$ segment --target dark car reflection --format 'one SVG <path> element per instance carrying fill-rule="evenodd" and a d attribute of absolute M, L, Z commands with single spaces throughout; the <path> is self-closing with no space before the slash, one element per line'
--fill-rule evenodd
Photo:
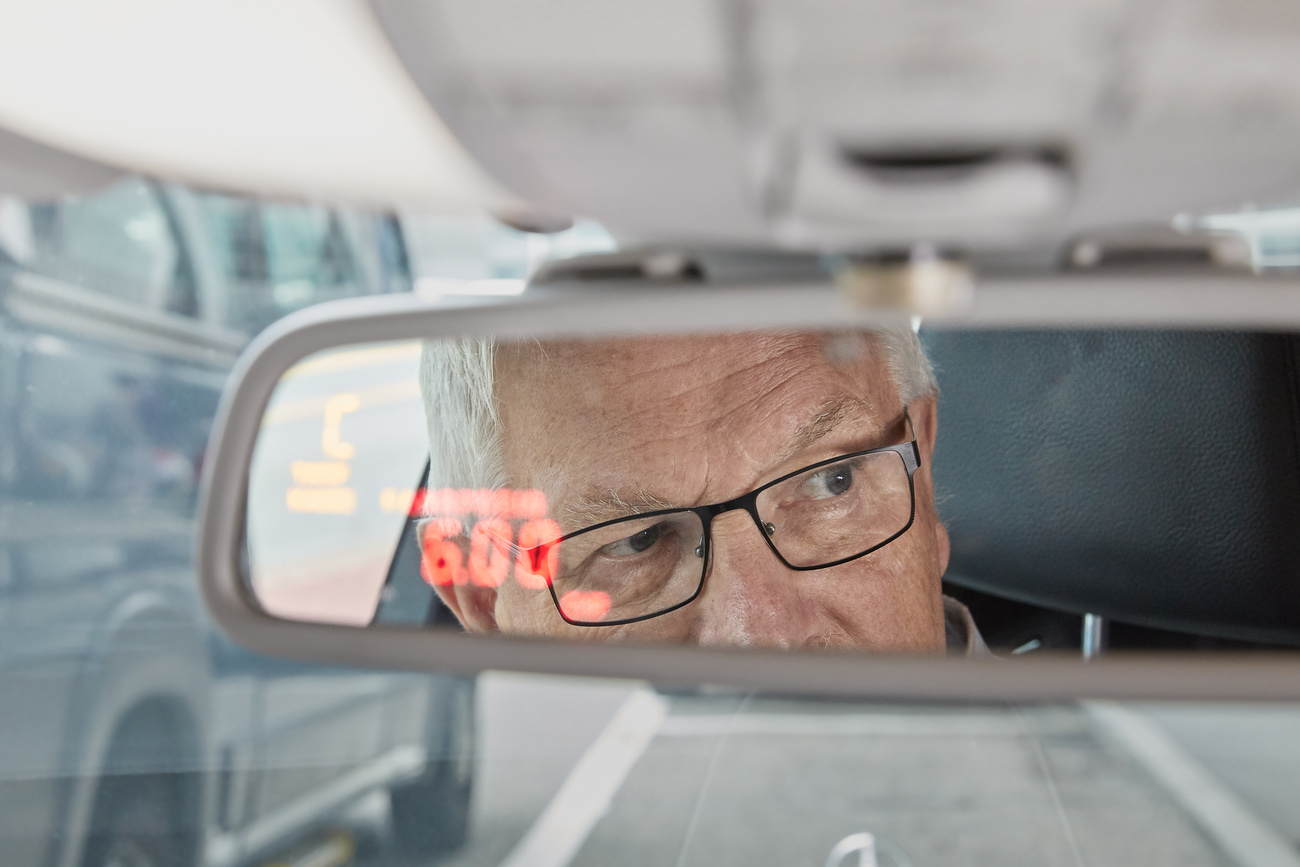
<path fill-rule="evenodd" d="M 237 649 L 215 631 L 198 598 L 191 562 L 197 487 L 207 436 L 226 374 L 250 334 L 287 312 L 325 299 L 410 289 L 400 229 L 392 219 L 300 206 L 260 204 L 131 179 L 92 196 L 49 205 L 0 200 L 0 728 L 0 847 L 5 865 L 232 864 L 322 835 L 378 793 L 390 797 L 395 842 L 429 854 L 456 845 L 464 835 L 469 798 L 472 683 L 450 679 L 331 670 L 268 660 Z"/>

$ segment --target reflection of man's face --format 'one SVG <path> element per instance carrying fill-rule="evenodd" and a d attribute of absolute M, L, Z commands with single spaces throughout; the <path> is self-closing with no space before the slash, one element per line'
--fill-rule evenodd
<path fill-rule="evenodd" d="M 656 507 L 686 507 L 729 500 L 796 469 L 840 455 L 909 440 L 894 379 L 874 343 L 863 336 L 794 333 L 576 341 L 500 346 L 495 371 L 506 467 L 512 487 L 545 491 L 552 516 L 567 533 L 608 518 Z M 548 594 L 507 582 L 498 588 L 464 587 L 448 600 L 469 629 L 552 635 L 582 640 L 624 640 L 793 647 L 850 647 L 920 651 L 942 650 L 944 635 L 940 580 L 948 560 L 948 536 L 935 515 L 930 464 L 936 426 L 934 397 L 915 400 L 909 409 L 922 457 L 915 476 L 916 516 L 913 526 L 895 541 L 857 560 L 814 571 L 794 572 L 776 558 L 745 511 L 724 512 L 712 521 L 712 560 L 699 598 L 678 610 L 642 622 L 610 627 L 574 627 L 560 619 Z"/>

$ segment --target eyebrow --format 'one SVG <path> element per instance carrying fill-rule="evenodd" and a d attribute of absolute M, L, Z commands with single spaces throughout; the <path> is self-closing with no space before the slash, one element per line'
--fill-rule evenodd
<path fill-rule="evenodd" d="M 639 486 L 629 491 L 622 491 L 611 489 L 581 497 L 563 510 L 566 523 L 572 522 L 573 530 L 646 512 L 683 508 L 664 500 Z"/>
<path fill-rule="evenodd" d="M 875 405 L 866 399 L 851 395 L 842 395 L 836 398 L 831 398 L 821 405 L 817 414 L 801 425 L 789 439 L 774 461 L 775 464 L 783 463 L 813 445 L 833 432 L 836 428 L 847 416 L 857 413 L 867 415 L 874 415 Z"/>
<path fill-rule="evenodd" d="M 670 502 L 638 485 L 633 489 L 624 491 L 609 489 L 584 495 L 563 509 L 563 520 L 573 529 L 565 529 L 569 532 L 604 522 L 648 512 L 690 507 Z M 779 465 L 805 450 L 832 433 L 845 418 L 855 413 L 873 414 L 875 407 L 874 403 L 849 394 L 827 400 L 822 404 L 815 415 L 805 422 L 791 435 L 773 463 Z"/>

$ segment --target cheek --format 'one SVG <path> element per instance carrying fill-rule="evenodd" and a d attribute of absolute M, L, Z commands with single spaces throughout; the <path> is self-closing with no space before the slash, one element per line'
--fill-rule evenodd
<path fill-rule="evenodd" d="M 661 641 L 654 636 L 653 627 L 648 630 L 642 628 L 655 621 L 621 627 L 598 628 L 574 626 L 563 621 L 556 609 L 548 591 L 520 587 L 516 585 L 504 585 L 498 595 L 495 611 L 496 620 L 501 633 L 576 642 L 637 641 Z"/>
<path fill-rule="evenodd" d="M 500 631 L 510 634 L 533 636 L 550 636 L 559 634 L 569 626 L 562 621 L 555 609 L 548 592 L 544 589 L 523 588 L 511 581 L 503 584 L 498 593 L 495 609 L 496 622 Z"/>
<path fill-rule="evenodd" d="M 605 628 L 578 627 L 565 623 L 556 610 L 548 591 L 524 588 L 510 581 L 499 588 L 494 612 L 499 631 L 513 635 L 552 638 L 568 641 L 587 642 L 618 642 L 656 644 L 681 644 L 693 642 L 698 631 L 698 606 L 690 605 L 669 614 L 632 624 Z"/>
<path fill-rule="evenodd" d="M 830 570 L 814 589 L 821 608 L 851 636 L 856 645 L 863 648 L 902 651 L 931 651 L 943 648 L 944 634 L 940 571 L 932 527 L 926 527 L 918 514 L 918 521 L 905 535 L 890 545 L 861 559 Z"/>
<path fill-rule="evenodd" d="M 609 636 L 615 640 L 631 643 L 654 644 L 682 644 L 695 643 L 698 632 L 698 623 L 700 608 L 698 600 L 677 611 L 648 620 L 608 630 Z"/>

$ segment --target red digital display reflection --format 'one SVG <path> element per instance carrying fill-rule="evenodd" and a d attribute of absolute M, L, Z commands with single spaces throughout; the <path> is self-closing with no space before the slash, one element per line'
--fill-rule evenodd
<path fill-rule="evenodd" d="M 574 590 L 563 594 L 560 598 L 560 607 L 567 619 L 590 623 L 602 620 L 609 612 L 611 605 L 611 599 L 608 593 L 601 591 L 580 591 Z"/>
<path fill-rule="evenodd" d="M 430 586 L 469 585 L 497 588 L 508 579 L 513 569 L 514 580 L 525 589 L 544 590 L 549 586 L 558 564 L 560 527 L 546 516 L 546 496 L 539 490 L 417 490 L 411 509 L 412 516 L 423 517 L 417 532 L 421 548 L 421 575 Z M 608 597 L 602 608 L 598 601 L 580 600 L 577 606 L 598 616 L 572 618 L 598 620 L 609 611 Z"/>
<path fill-rule="evenodd" d="M 547 511 L 546 495 L 540 490 L 488 489 L 420 489 L 415 492 L 410 508 L 410 515 L 414 517 L 449 515 L 461 516 L 472 515 L 491 515 L 511 519 L 545 518 Z"/>

